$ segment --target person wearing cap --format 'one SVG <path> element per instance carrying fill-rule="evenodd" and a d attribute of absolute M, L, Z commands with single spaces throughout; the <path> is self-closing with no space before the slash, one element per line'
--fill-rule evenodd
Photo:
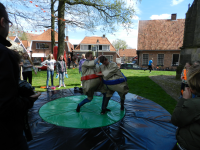
<path fill-rule="evenodd" d="M 0 98 L 0 135 L 1 133 L 0 140 L 0 149 L 2 150 L 6 149 L 7 150 L 28 150 L 28 146 L 25 138 L 23 134 L 24 126 L 25 126 L 24 121 L 24 117 L 26 116 L 28 109 L 32 107 L 35 100 L 39 97 L 40 93 L 31 96 L 27 98 L 19 96 L 19 65 L 17 59 L 12 51 L 6 47 L 12 46 L 10 42 L 6 40 L 9 30 L 9 24 L 12 25 L 11 21 L 9 20 L 7 12 L 5 6 L 0 2 L 0 71 L 0 93 L 1 91 Z"/>

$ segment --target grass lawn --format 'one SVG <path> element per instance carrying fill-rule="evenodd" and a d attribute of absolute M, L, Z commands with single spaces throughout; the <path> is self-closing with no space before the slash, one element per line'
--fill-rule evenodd
<path fill-rule="evenodd" d="M 165 75 L 171 75 L 175 76 L 176 72 L 174 71 L 152 71 L 152 73 L 149 73 L 149 71 L 137 70 L 127 70 L 123 69 L 121 70 L 127 78 L 128 82 L 129 90 L 130 93 L 133 93 L 141 96 L 151 100 L 157 103 L 163 107 L 169 112 L 172 114 L 177 102 L 170 96 L 158 85 L 152 81 L 149 77 L 150 76 Z M 65 80 L 66 88 L 80 87 L 81 82 L 80 80 L 81 76 L 78 72 L 78 71 L 77 67 L 76 69 L 67 69 L 69 78 L 65 78 Z M 36 76 L 33 72 L 33 86 L 35 87 L 36 91 L 40 91 L 41 92 L 46 91 L 46 89 L 39 88 L 42 86 L 46 86 L 47 71 L 40 71 Z M 54 85 L 59 85 L 59 79 L 55 79 L 56 74 L 54 72 Z M 60 89 L 65 89 L 65 88 L 61 87 Z M 60 90 L 57 87 L 56 90 Z M 51 83 L 50 80 L 49 83 Z"/>

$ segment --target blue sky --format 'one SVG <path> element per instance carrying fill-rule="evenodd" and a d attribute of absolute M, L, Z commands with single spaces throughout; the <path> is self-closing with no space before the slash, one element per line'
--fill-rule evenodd
<path fill-rule="evenodd" d="M 134 4 L 136 13 L 135 17 L 133 17 L 133 23 L 132 27 L 129 32 L 128 32 L 124 30 L 119 26 L 118 30 L 114 34 L 111 34 L 99 31 L 98 30 L 94 33 L 89 32 L 89 31 L 77 28 L 68 27 L 68 31 L 69 41 L 73 44 L 78 44 L 83 40 L 85 36 L 102 36 L 104 33 L 108 39 L 112 43 L 114 40 L 119 39 L 125 40 L 129 46 L 129 47 L 133 48 L 137 48 L 138 23 L 139 20 L 146 20 L 165 19 L 169 19 L 171 18 L 171 14 L 176 13 L 177 15 L 177 19 L 185 19 L 185 13 L 187 12 L 189 3 L 192 4 L 194 0 L 142 0 L 140 4 L 140 2 L 134 3 L 138 0 L 124 0 L 127 1 L 127 5 L 132 4 Z M 19 9 L 23 9 L 24 12 L 32 10 L 33 11 L 40 12 L 42 11 L 34 6 L 39 4 L 39 2 L 32 0 L 33 3 L 31 3 L 27 0 L 20 0 L 24 3 L 28 5 L 29 9 L 28 9 L 24 6 L 20 6 Z M 35 29 L 27 25 L 27 21 L 23 20 L 24 19 L 19 19 L 18 22 L 26 29 L 24 30 L 33 31 L 32 34 L 37 29 Z M 1 0 L 1 2 L 5 5 L 15 3 L 14 7 L 17 7 L 17 5 L 24 5 L 19 2 L 20 1 L 10 0 Z M 6 10 L 12 10 L 11 6 Z M 38 29 L 41 30 L 45 30 L 43 29 Z M 45 15 L 49 15 L 51 14 L 47 14 Z"/>
<path fill-rule="evenodd" d="M 111 34 L 108 34 L 98 31 L 95 34 L 95 35 L 87 31 L 77 29 L 76 31 L 73 30 L 69 28 L 68 34 L 69 38 L 69 40 L 72 44 L 76 44 L 80 43 L 82 39 L 86 36 L 101 36 L 104 34 L 106 34 L 106 36 L 111 42 L 117 39 L 121 39 L 126 41 L 128 45 L 132 48 L 137 48 L 137 44 L 138 26 L 138 21 L 141 20 L 146 20 L 165 19 L 169 19 L 171 18 L 171 14 L 176 13 L 177 13 L 177 19 L 185 19 L 185 13 L 187 12 L 189 3 L 192 4 L 194 0 L 142 0 L 141 3 L 137 3 L 136 8 L 136 15 L 134 19 L 133 29 L 130 30 L 132 31 L 128 33 L 122 29 L 119 29 L 115 34 L 115 36 Z M 126 0 L 129 1 L 131 0 Z"/>

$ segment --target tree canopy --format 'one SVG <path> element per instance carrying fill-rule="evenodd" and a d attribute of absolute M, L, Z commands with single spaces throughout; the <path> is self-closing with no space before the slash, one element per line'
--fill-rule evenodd
<path fill-rule="evenodd" d="M 113 40 L 112 44 L 118 52 L 119 49 L 127 49 L 128 47 L 128 43 L 127 45 L 126 41 L 119 39 L 118 39 L 114 41 Z"/>
<path fill-rule="evenodd" d="M 60 1 L 65 2 L 65 18 L 64 22 L 72 27 L 78 27 L 94 32 L 97 28 L 108 33 L 114 33 L 119 26 L 125 27 L 123 28 L 128 29 L 132 26 L 132 19 L 135 14 L 134 5 L 135 5 L 134 1 L 141 1 L 139 0 L 134 0 L 130 1 L 124 0 L 111 0 L 113 1 L 107 0 L 59 0 L 61 1 L 55 0 L 47 1 L 47 0 L 27 1 L 21 0 L 15 1 L 17 0 L 9 0 L 7 3 L 7 9 L 13 22 L 14 22 L 18 25 L 24 26 L 24 23 L 27 23 L 30 28 L 41 27 L 51 27 L 51 13 L 46 13 L 51 11 L 52 3 L 54 4 L 55 16 L 58 17 L 58 10 L 59 12 L 58 5 Z M 56 18 L 55 17 L 56 21 L 58 21 Z"/>
<path fill-rule="evenodd" d="M 19 1 L 13 0 L 6 1 L 7 8 L 9 16 L 14 23 L 18 26 L 30 28 L 35 29 L 33 30 L 44 28 L 50 28 L 54 29 L 54 22 L 58 24 L 59 41 L 62 41 L 58 43 L 63 46 L 59 46 L 59 54 L 63 53 L 62 51 L 64 50 L 63 37 L 65 30 L 65 24 L 71 27 L 76 28 L 81 28 L 94 33 L 96 30 L 100 30 L 105 33 L 114 33 L 120 27 L 122 27 L 128 31 L 131 27 L 133 23 L 133 18 L 135 14 L 135 3 L 142 0 L 111 0 L 113 1 L 107 0 L 41 0 L 33 1 L 17 0 Z M 63 8 L 64 5 L 64 9 L 58 9 Z"/>

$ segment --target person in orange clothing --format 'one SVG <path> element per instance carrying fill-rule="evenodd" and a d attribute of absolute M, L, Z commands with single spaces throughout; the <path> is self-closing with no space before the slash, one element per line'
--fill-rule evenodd
<path fill-rule="evenodd" d="M 187 83 L 187 74 L 188 70 L 192 64 L 190 62 L 186 62 L 185 66 L 181 74 L 181 81 L 182 79 L 181 88 L 181 93 L 180 98 L 182 98 L 184 89 L 186 88 L 184 87 L 189 87 Z"/>

